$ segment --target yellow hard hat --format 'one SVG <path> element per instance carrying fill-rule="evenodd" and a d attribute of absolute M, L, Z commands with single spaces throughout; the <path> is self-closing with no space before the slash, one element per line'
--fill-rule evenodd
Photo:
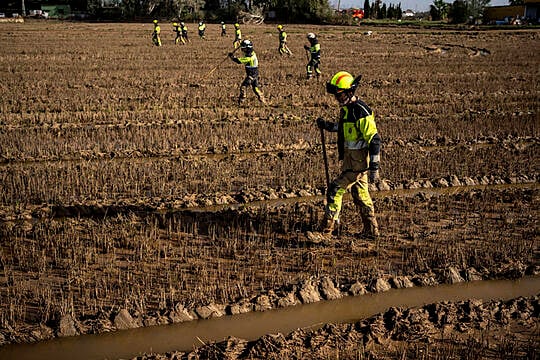
<path fill-rule="evenodd" d="M 157 24 L 158 22 L 158 20 L 156 19 L 152 21 L 154 22 L 152 23 Z"/>
<path fill-rule="evenodd" d="M 354 91 L 358 85 L 358 83 L 362 76 L 355 78 L 349 73 L 345 71 L 340 71 L 336 73 L 326 85 L 326 91 L 331 94 L 337 94 L 346 91 Z"/>
<path fill-rule="evenodd" d="M 178 25 L 175 21 L 172 25 L 176 27 L 177 25 L 178 27 Z"/>
<path fill-rule="evenodd" d="M 235 22 L 234 27 L 239 28 L 240 25 L 237 23 L 236 24 Z"/>
<path fill-rule="evenodd" d="M 277 29 L 281 30 L 283 27 L 281 24 L 279 25 L 277 25 Z"/>

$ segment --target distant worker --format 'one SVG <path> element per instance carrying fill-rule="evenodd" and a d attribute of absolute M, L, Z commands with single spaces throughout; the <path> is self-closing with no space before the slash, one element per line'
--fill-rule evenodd
<path fill-rule="evenodd" d="M 287 43 L 287 35 L 282 25 L 278 25 L 277 28 L 279 32 L 279 45 L 278 50 L 280 55 L 286 54 L 290 56 L 292 55 L 292 53 L 288 47 L 286 43 Z"/>
<path fill-rule="evenodd" d="M 237 23 L 234 24 L 235 30 L 235 38 L 233 42 L 233 45 L 236 50 L 241 44 L 242 38 L 242 34 L 240 29 L 240 25 Z"/>
<path fill-rule="evenodd" d="M 200 21 L 198 25 L 198 33 L 200 38 L 202 39 L 206 39 L 205 37 L 206 23 L 205 25 L 204 21 Z"/>
<path fill-rule="evenodd" d="M 245 65 L 246 75 L 240 87 L 240 92 L 238 100 L 239 106 L 246 98 L 246 88 L 251 86 L 253 91 L 257 96 L 260 102 L 266 104 L 263 93 L 258 86 L 258 79 L 259 75 L 258 64 L 258 60 L 251 41 L 246 39 L 241 42 L 240 48 L 244 55 L 244 57 L 236 58 L 232 52 L 227 55 L 236 63 Z"/>
<path fill-rule="evenodd" d="M 311 79 L 313 76 L 313 72 L 314 70 L 318 79 L 320 76 L 321 72 L 319 68 L 320 62 L 320 45 L 316 36 L 314 33 L 308 33 L 307 38 L 310 44 L 311 45 L 304 45 L 304 49 L 309 52 L 309 61 L 306 67 L 307 73 L 307 79 Z"/>
<path fill-rule="evenodd" d="M 226 37 L 227 36 L 226 29 L 226 25 L 222 20 L 221 22 L 221 35 L 222 37 Z"/>
<path fill-rule="evenodd" d="M 175 44 L 179 44 L 177 43 L 182 40 L 182 34 L 181 29 L 178 23 L 174 22 L 173 24 L 172 22 L 173 28 L 173 32 L 177 33 L 176 34 L 175 41 L 174 39 Z"/>
<path fill-rule="evenodd" d="M 161 40 L 160 37 L 160 27 L 158 24 L 158 20 L 153 20 L 154 27 L 152 35 L 152 41 L 155 46 L 162 46 Z"/>
<path fill-rule="evenodd" d="M 375 182 L 378 178 L 380 155 L 381 139 L 378 133 L 373 112 L 368 105 L 354 95 L 362 76 L 354 78 L 349 72 L 341 71 L 334 75 L 326 85 L 326 91 L 334 96 L 342 108 L 337 123 L 318 118 L 316 122 L 319 128 L 332 132 L 337 132 L 339 161 L 342 160 L 341 174 L 329 184 L 326 196 L 325 215 L 322 232 L 330 235 L 338 222 L 344 193 L 350 189 L 354 203 L 359 210 L 363 226 L 362 236 L 369 239 L 376 239 L 379 235 L 379 231 L 372 200 L 368 191 L 368 182 Z"/>
<path fill-rule="evenodd" d="M 188 37 L 188 31 L 187 27 L 184 22 L 181 22 L 180 25 L 181 35 L 182 33 L 181 40 L 183 44 L 185 44 L 190 41 Z"/>

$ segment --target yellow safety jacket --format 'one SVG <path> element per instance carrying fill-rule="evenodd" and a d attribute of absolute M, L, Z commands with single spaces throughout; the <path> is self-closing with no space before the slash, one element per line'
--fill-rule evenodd
<path fill-rule="evenodd" d="M 345 151 L 366 150 L 366 156 L 369 150 L 369 155 L 378 157 L 380 150 L 380 140 L 377 131 L 374 114 L 367 104 L 358 99 L 354 102 L 343 106 L 340 112 L 340 119 L 337 125 L 338 137 L 338 149 L 339 159 L 343 160 Z M 371 145 L 374 138 L 377 139 L 376 144 Z"/>
<path fill-rule="evenodd" d="M 317 41 L 314 45 L 313 43 L 309 48 L 309 51 L 312 59 L 320 59 L 320 45 Z"/>
<path fill-rule="evenodd" d="M 285 31 L 280 31 L 279 34 L 279 39 L 280 43 L 285 43 L 287 40 L 287 35 Z"/>
<path fill-rule="evenodd" d="M 247 55 L 243 57 L 235 58 L 232 60 L 240 64 L 244 64 L 245 66 L 247 76 L 258 76 L 258 61 L 256 53 L 253 50 L 249 56 Z"/>

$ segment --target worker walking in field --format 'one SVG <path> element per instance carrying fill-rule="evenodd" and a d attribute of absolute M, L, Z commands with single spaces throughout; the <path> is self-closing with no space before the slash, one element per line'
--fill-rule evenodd
<path fill-rule="evenodd" d="M 152 35 L 152 41 L 155 46 L 162 46 L 161 40 L 160 37 L 160 27 L 158 23 L 158 20 L 153 20 L 154 27 Z"/>
<path fill-rule="evenodd" d="M 222 20 L 221 23 L 221 37 L 225 37 L 227 36 L 226 29 L 226 25 Z"/>
<path fill-rule="evenodd" d="M 241 41 L 240 48 L 243 53 L 243 57 L 236 58 L 232 52 L 227 55 L 236 63 L 245 65 L 246 75 L 240 87 L 240 92 L 238 100 L 239 106 L 246 98 L 246 88 L 251 86 L 253 91 L 257 96 L 260 102 L 266 105 L 266 102 L 263 93 L 258 86 L 258 76 L 259 78 L 258 61 L 257 56 L 253 48 L 253 43 L 248 39 Z"/>
<path fill-rule="evenodd" d="M 198 25 L 198 32 L 200 39 L 206 40 L 205 36 L 206 24 L 201 20 Z"/>
<path fill-rule="evenodd" d="M 242 38 L 242 34 L 240 29 L 240 25 L 237 23 L 234 24 L 235 30 L 235 38 L 233 41 L 233 45 L 236 50 L 241 44 Z"/>
<path fill-rule="evenodd" d="M 320 76 L 321 72 L 319 68 L 320 64 L 320 45 L 316 36 L 314 33 L 308 33 L 307 38 L 310 44 L 311 45 L 304 45 L 304 49 L 309 52 L 309 59 L 308 63 L 306 67 L 307 73 L 307 79 L 312 79 L 314 70 L 318 79 Z"/>
<path fill-rule="evenodd" d="M 379 231 L 372 200 L 368 191 L 368 181 L 373 182 L 377 180 L 380 160 L 381 139 L 378 133 L 373 112 L 366 103 L 355 96 L 355 91 L 360 81 L 361 76 L 354 78 L 349 72 L 341 71 L 334 75 L 326 85 L 326 91 L 334 96 L 342 108 L 337 123 L 318 118 L 316 122 L 318 127 L 327 131 L 338 133 L 338 150 L 339 158 L 342 162 L 341 173 L 328 186 L 326 197 L 325 216 L 321 231 L 326 234 L 332 233 L 339 219 L 343 196 L 346 191 L 350 190 L 355 204 L 359 210 L 363 225 L 362 237 L 373 239 L 379 236 Z"/>
<path fill-rule="evenodd" d="M 181 40 L 183 44 L 185 44 L 190 41 L 188 37 L 188 29 L 184 22 L 181 22 L 180 24 L 181 36 Z"/>
<path fill-rule="evenodd" d="M 282 25 L 278 25 L 277 28 L 279 32 L 279 45 L 278 49 L 280 56 L 284 54 L 291 56 L 292 54 L 286 43 L 287 43 L 287 34 L 284 29 Z"/>
<path fill-rule="evenodd" d="M 174 39 L 175 44 L 178 44 L 180 40 L 181 42 L 182 37 L 182 34 L 181 29 L 178 23 L 175 22 L 171 25 L 173 25 L 173 32 L 177 33 L 176 34 L 175 41 Z"/>

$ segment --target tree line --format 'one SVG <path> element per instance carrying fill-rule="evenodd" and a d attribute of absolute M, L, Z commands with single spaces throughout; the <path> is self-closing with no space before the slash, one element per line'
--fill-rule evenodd
<path fill-rule="evenodd" d="M 446 20 L 452 23 L 466 23 L 481 17 L 485 7 L 489 6 L 490 0 L 456 0 L 452 3 L 447 3 L 442 0 L 434 0 L 433 4 L 430 7 L 430 16 L 433 21 Z M 523 0 L 515 0 L 519 2 Z"/>
<path fill-rule="evenodd" d="M 173 19 L 194 20 L 203 19 L 214 20 L 237 21 L 240 13 L 245 12 L 256 13 L 263 16 L 271 13 L 276 21 L 291 23 L 326 23 L 336 21 L 336 15 L 328 0 L 40 0 L 7 0 L 12 9 L 26 3 L 26 9 L 40 9 L 41 5 L 57 5 L 61 4 L 70 5 L 73 11 L 84 12 L 95 18 L 122 19 L 126 20 L 144 17 L 156 17 Z M 463 23 L 480 17 L 485 7 L 489 5 L 490 0 L 454 0 L 451 4 L 441 0 L 434 0 L 430 6 L 429 15 L 433 21 L 446 20 L 455 23 Z M 388 5 L 379 0 L 370 3 L 370 0 L 364 0 L 363 10 L 365 19 L 400 19 L 402 15 L 401 3 Z M 513 4 L 523 2 L 523 0 L 508 0 Z"/>
<path fill-rule="evenodd" d="M 98 14 L 103 11 L 116 9 L 120 12 L 122 17 L 127 19 L 139 17 L 145 17 L 174 18 L 188 20 L 208 19 L 236 21 L 238 15 L 242 12 L 256 13 L 262 15 L 272 11 L 276 20 L 294 23 L 313 23 L 322 22 L 332 16 L 333 10 L 328 0 L 77 0 L 87 2 L 87 9 L 92 14 Z"/>

